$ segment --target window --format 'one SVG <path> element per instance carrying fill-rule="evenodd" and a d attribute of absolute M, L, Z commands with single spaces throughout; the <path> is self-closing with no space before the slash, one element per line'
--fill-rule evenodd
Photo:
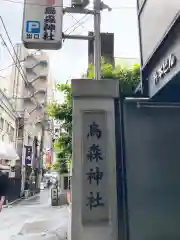
<path fill-rule="evenodd" d="M 40 60 L 40 64 L 45 68 L 49 65 L 48 64 L 47 60 Z"/>
<path fill-rule="evenodd" d="M 10 132 L 12 136 L 14 136 L 15 130 L 11 125 Z"/>
<path fill-rule="evenodd" d="M 4 120 L 1 116 L 0 118 L 0 128 L 3 129 L 4 121 Z"/>
<path fill-rule="evenodd" d="M 57 128 L 55 128 L 55 133 L 58 133 L 59 131 L 59 129 Z"/>
<path fill-rule="evenodd" d="M 32 140 L 31 142 L 31 138 L 32 137 L 28 136 L 28 145 L 31 144 Z"/>
<path fill-rule="evenodd" d="M 19 126 L 18 133 L 18 138 L 23 138 L 23 131 L 24 129 L 22 125 L 20 128 Z"/>
<path fill-rule="evenodd" d="M 26 67 L 26 72 L 28 73 L 32 73 L 33 71 L 32 72 L 32 67 Z"/>
<path fill-rule="evenodd" d="M 9 125 L 9 138 L 12 143 L 14 140 L 14 135 L 15 131 L 13 127 Z"/>
<path fill-rule="evenodd" d="M 46 73 L 44 76 L 42 75 L 39 77 L 40 81 L 46 81 L 47 79 Z M 43 74 L 42 72 L 41 74 Z"/>
<path fill-rule="evenodd" d="M 64 179 L 64 190 L 67 190 L 68 188 L 69 178 L 65 176 Z"/>
<path fill-rule="evenodd" d="M 14 139 L 12 135 L 10 135 L 9 138 L 9 143 L 13 143 Z"/>
<path fill-rule="evenodd" d="M 7 132 L 10 133 L 10 132 L 11 128 L 10 130 L 11 126 L 7 121 Z"/>
<path fill-rule="evenodd" d="M 3 128 L 4 132 L 8 132 L 8 124 L 6 120 L 4 120 Z"/>

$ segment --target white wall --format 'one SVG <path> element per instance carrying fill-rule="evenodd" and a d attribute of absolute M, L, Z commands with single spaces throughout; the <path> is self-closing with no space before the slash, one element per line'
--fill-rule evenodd
<path fill-rule="evenodd" d="M 16 120 L 17 116 L 18 116 L 7 98 L 0 89 L 0 143 L 1 141 L 5 143 L 10 144 L 15 148 L 16 148 L 16 130 L 17 132 Z M 16 161 L 11 161 L 10 165 L 14 166 L 16 165 Z"/>
<path fill-rule="evenodd" d="M 73 159 L 72 182 L 72 192 L 71 229 L 71 234 L 70 239 L 73 240 L 118 240 L 117 231 L 117 210 L 116 175 L 116 154 L 115 139 L 114 98 L 119 97 L 119 82 L 114 80 L 96 81 L 72 80 L 73 108 Z M 84 127 L 84 122 L 83 113 L 88 111 L 93 112 L 104 112 L 106 116 L 105 125 L 105 133 L 104 138 L 106 149 L 104 154 L 106 161 L 105 165 L 106 171 L 106 185 L 104 186 L 105 194 L 107 198 L 106 204 L 104 206 L 104 210 L 107 210 L 108 219 L 105 221 L 99 220 L 99 216 L 95 215 L 98 212 L 94 212 L 94 217 L 92 221 L 87 222 L 83 222 L 83 217 L 87 214 L 87 209 L 83 207 L 88 205 L 84 201 L 85 197 L 83 189 L 84 179 L 84 172 L 83 166 L 85 159 L 83 143 L 85 139 L 84 136 L 86 135 Z M 89 187 L 89 185 L 85 185 Z"/>
<path fill-rule="evenodd" d="M 7 143 L 12 143 L 15 147 L 16 139 L 16 118 L 17 116 L 8 100 L 5 95 L 2 94 L 2 92 L 0 92 L 1 101 L 0 102 L 0 140 Z M 13 132 L 12 130 L 13 136 L 11 133 L 11 126 L 13 128 Z"/>
<path fill-rule="evenodd" d="M 145 64 L 162 39 L 166 32 L 168 31 L 180 10 L 180 1 L 178 0 L 147 0 L 143 8 L 139 18 L 140 19 L 141 39 L 142 48 L 143 64 Z"/>

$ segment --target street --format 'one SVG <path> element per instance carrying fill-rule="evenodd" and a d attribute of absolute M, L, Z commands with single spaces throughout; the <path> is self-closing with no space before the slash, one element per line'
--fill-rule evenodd
<path fill-rule="evenodd" d="M 24 200 L 17 204 L 8 208 L 4 208 L 0 215 L 0 238 L 4 240 L 26 240 L 34 239 L 32 240 L 47 239 L 51 239 L 53 240 L 60 239 L 64 240 L 66 237 L 68 217 L 68 210 L 66 206 L 60 207 L 51 207 L 50 202 L 50 194 L 48 190 L 44 190 L 38 195 L 31 198 L 27 200 Z"/>

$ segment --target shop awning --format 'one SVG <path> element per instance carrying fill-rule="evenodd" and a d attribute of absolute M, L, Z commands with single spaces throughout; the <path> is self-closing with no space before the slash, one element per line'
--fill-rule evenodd
<path fill-rule="evenodd" d="M 10 144 L 4 143 L 5 142 L 0 142 L 0 159 L 4 159 L 13 161 L 14 160 L 18 160 L 19 158 L 19 157 L 14 147 Z"/>
<path fill-rule="evenodd" d="M 10 166 L 5 165 L 1 164 L 0 165 L 0 170 L 10 170 Z"/>

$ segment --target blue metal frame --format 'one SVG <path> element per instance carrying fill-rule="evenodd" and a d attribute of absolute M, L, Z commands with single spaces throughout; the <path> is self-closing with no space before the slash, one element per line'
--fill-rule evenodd
<path fill-rule="evenodd" d="M 126 174 L 125 157 L 124 152 L 125 154 L 124 147 L 125 147 L 124 142 L 124 135 L 123 131 L 124 127 L 123 120 L 123 99 L 117 99 L 114 101 L 115 115 L 115 127 L 116 147 L 116 160 L 117 188 L 117 194 L 118 214 L 118 239 L 123 240 L 129 240 L 128 210 L 127 209 L 127 198 L 126 179 Z"/>

